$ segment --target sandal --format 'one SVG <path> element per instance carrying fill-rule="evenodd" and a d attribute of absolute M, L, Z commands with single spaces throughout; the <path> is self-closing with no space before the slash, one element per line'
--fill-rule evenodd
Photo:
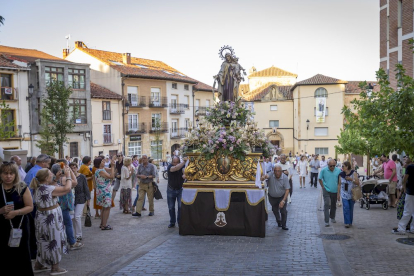
<path fill-rule="evenodd" d="M 33 272 L 36 273 L 38 273 L 50 270 L 50 267 L 44 266 L 43 265 L 39 268 L 34 267 L 34 268 Z"/>
<path fill-rule="evenodd" d="M 113 228 L 109 225 L 106 226 L 101 228 L 101 230 L 113 230 Z"/>
<path fill-rule="evenodd" d="M 95 214 L 94 218 L 96 219 L 100 219 L 100 215 L 96 216 Z"/>
<path fill-rule="evenodd" d="M 50 274 L 52 276 L 56 275 L 60 275 L 64 274 L 68 272 L 66 269 L 60 268 L 58 269 L 60 270 L 54 271 L 52 270 Z"/>

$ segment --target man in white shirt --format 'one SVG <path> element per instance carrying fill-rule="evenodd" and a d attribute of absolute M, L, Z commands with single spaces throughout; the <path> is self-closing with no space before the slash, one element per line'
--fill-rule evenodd
<path fill-rule="evenodd" d="M 18 167 L 19 171 L 20 179 L 21 181 L 25 181 L 24 180 L 26 176 L 26 173 L 24 169 L 23 169 L 21 165 L 22 161 L 20 157 L 16 155 L 14 156 L 12 156 L 10 160 L 11 162 L 15 162 Z"/>
<path fill-rule="evenodd" d="M 264 163 L 265 167 L 266 173 L 267 174 L 273 171 L 273 165 L 270 159 L 268 158 L 266 158 Z"/>
<path fill-rule="evenodd" d="M 325 156 L 323 154 L 321 158 L 323 159 L 320 161 L 320 168 L 321 170 L 328 166 L 328 162 L 329 161 L 325 160 Z"/>

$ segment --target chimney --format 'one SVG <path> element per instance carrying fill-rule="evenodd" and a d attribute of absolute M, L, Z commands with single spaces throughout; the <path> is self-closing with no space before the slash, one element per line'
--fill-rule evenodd
<path fill-rule="evenodd" d="M 63 59 L 65 59 L 69 54 L 69 49 L 63 49 Z"/>
<path fill-rule="evenodd" d="M 83 48 L 84 47 L 84 43 L 81 41 L 75 41 L 75 47 L 78 48 Z"/>
<path fill-rule="evenodd" d="M 123 53 L 122 55 L 123 59 L 123 63 L 128 65 L 131 64 L 131 54 L 129 53 Z"/>

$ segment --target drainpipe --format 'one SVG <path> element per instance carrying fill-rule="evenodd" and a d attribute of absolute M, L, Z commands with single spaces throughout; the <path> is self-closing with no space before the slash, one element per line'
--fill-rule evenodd
<path fill-rule="evenodd" d="M 125 153 L 126 148 L 125 143 L 125 108 L 124 88 L 124 79 L 121 74 L 121 86 L 122 104 L 122 124 L 123 134 L 123 151 L 122 153 L 125 157 L 126 151 Z"/>

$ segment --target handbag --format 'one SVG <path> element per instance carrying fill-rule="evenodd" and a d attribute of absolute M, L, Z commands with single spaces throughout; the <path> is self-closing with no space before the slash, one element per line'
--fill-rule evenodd
<path fill-rule="evenodd" d="M 362 190 L 360 186 L 354 186 L 351 191 L 352 193 L 352 199 L 353 201 L 357 201 L 359 200 L 363 197 L 362 192 Z"/>
<path fill-rule="evenodd" d="M 151 183 L 153 184 L 154 190 L 154 197 L 156 200 L 163 199 L 162 195 L 157 184 L 155 182 Z"/>
<path fill-rule="evenodd" d="M 22 231 L 21 227 L 25 214 L 24 216 L 23 214 L 19 225 L 18 228 L 14 228 L 12 223 L 11 219 L 9 219 L 10 227 L 11 227 L 9 239 L 8 244 L 9 247 L 19 247 L 22 236 L 23 229 Z M 2 185 L 4 202 L 6 203 L 7 201 L 6 202 L 5 192 L 3 184 Z"/>
<path fill-rule="evenodd" d="M 87 212 L 85 218 L 85 222 L 84 226 L 86 227 L 90 227 L 92 226 L 92 222 L 91 217 L 90 208 L 88 204 L 87 206 Z"/>

